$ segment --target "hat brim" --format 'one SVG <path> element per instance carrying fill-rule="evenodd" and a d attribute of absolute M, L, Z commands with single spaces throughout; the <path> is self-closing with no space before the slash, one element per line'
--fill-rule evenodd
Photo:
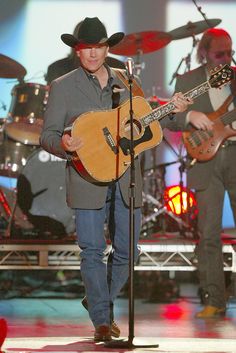
<path fill-rule="evenodd" d="M 77 45 L 81 43 L 88 44 L 98 44 L 105 43 L 110 47 L 111 47 L 117 44 L 123 39 L 124 35 L 124 33 L 122 32 L 118 32 L 107 38 L 105 38 L 101 40 L 97 43 L 90 43 L 81 41 L 74 37 L 73 35 L 69 34 L 62 34 L 61 36 L 61 40 L 67 45 L 73 48 Z"/>

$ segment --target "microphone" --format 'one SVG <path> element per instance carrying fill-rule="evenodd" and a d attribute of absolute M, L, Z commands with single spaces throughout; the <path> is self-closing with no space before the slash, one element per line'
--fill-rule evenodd
<path fill-rule="evenodd" d="M 129 79 L 132 80 L 134 76 L 134 69 L 135 69 L 134 65 L 134 61 L 133 59 L 129 57 L 128 59 L 127 57 L 126 66 L 126 72 Z"/>

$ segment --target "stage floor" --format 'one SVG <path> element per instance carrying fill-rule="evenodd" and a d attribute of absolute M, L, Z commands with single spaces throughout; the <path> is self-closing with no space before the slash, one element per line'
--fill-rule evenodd
<path fill-rule="evenodd" d="M 197 292 L 197 286 L 193 283 L 181 285 L 180 297 L 170 303 L 151 303 L 141 299 L 135 300 L 134 344 L 138 343 L 159 344 L 159 348 L 143 348 L 135 349 L 140 352 L 154 351 L 159 352 L 198 353 L 196 352 L 236 353 L 236 297 L 231 297 L 229 301 L 226 316 L 222 318 L 204 320 L 194 318 L 195 314 L 201 307 Z M 93 344 L 93 328 L 86 312 L 81 304 L 80 299 L 34 298 L 0 300 L 0 317 L 4 317 L 8 324 L 8 334 L 2 349 L 7 353 L 52 352 L 56 353 L 65 352 L 126 352 L 134 349 L 123 348 L 108 348 L 101 344 Z M 128 321 L 128 300 L 120 298 L 116 301 L 115 310 L 115 318 L 121 329 L 122 338 L 127 338 L 129 330 Z"/>

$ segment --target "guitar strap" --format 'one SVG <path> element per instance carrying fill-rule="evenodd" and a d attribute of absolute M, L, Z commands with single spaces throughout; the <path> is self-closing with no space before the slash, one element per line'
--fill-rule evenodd
<path fill-rule="evenodd" d="M 127 88 L 128 90 L 129 88 L 128 78 L 124 69 L 118 69 L 112 68 L 112 69 L 116 74 L 117 76 L 123 83 Z M 143 91 L 141 87 L 138 83 L 136 79 L 134 77 L 133 84 L 133 96 L 139 96 L 143 97 L 145 96 Z"/>

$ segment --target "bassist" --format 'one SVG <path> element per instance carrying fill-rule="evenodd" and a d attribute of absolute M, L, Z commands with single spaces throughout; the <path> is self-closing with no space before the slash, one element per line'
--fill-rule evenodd
<path fill-rule="evenodd" d="M 221 237 L 223 207 L 225 192 L 227 191 L 229 195 L 231 206 L 235 221 L 236 219 L 236 136 L 231 136 L 225 140 L 214 157 L 207 161 L 197 162 L 190 167 L 187 172 L 187 180 L 188 186 L 196 191 L 197 202 L 199 211 L 198 218 L 198 228 L 200 236 L 199 245 L 197 249 L 199 277 L 203 300 L 203 309 L 196 314 L 197 318 L 205 318 L 219 316 L 225 313 L 227 300 L 226 296 Z M 201 82 L 207 78 L 211 69 L 216 66 L 222 64 L 231 64 L 232 57 L 234 53 L 232 49 L 232 40 L 229 34 L 225 30 L 216 28 L 212 28 L 205 31 L 198 45 L 197 56 L 199 62 L 201 66 L 177 78 L 176 87 L 176 91 L 189 88 Z M 209 114 L 216 113 L 223 107 L 225 112 L 235 109 L 236 100 L 235 97 L 235 79 L 231 84 L 226 86 L 219 90 L 213 88 L 207 93 L 194 102 L 193 106 L 186 112 L 182 114 L 182 119 L 179 120 L 181 130 L 187 130 L 193 127 L 206 135 L 210 136 L 214 129 L 214 120 L 210 119 Z M 232 128 L 235 128 L 235 123 L 233 123 Z"/>

